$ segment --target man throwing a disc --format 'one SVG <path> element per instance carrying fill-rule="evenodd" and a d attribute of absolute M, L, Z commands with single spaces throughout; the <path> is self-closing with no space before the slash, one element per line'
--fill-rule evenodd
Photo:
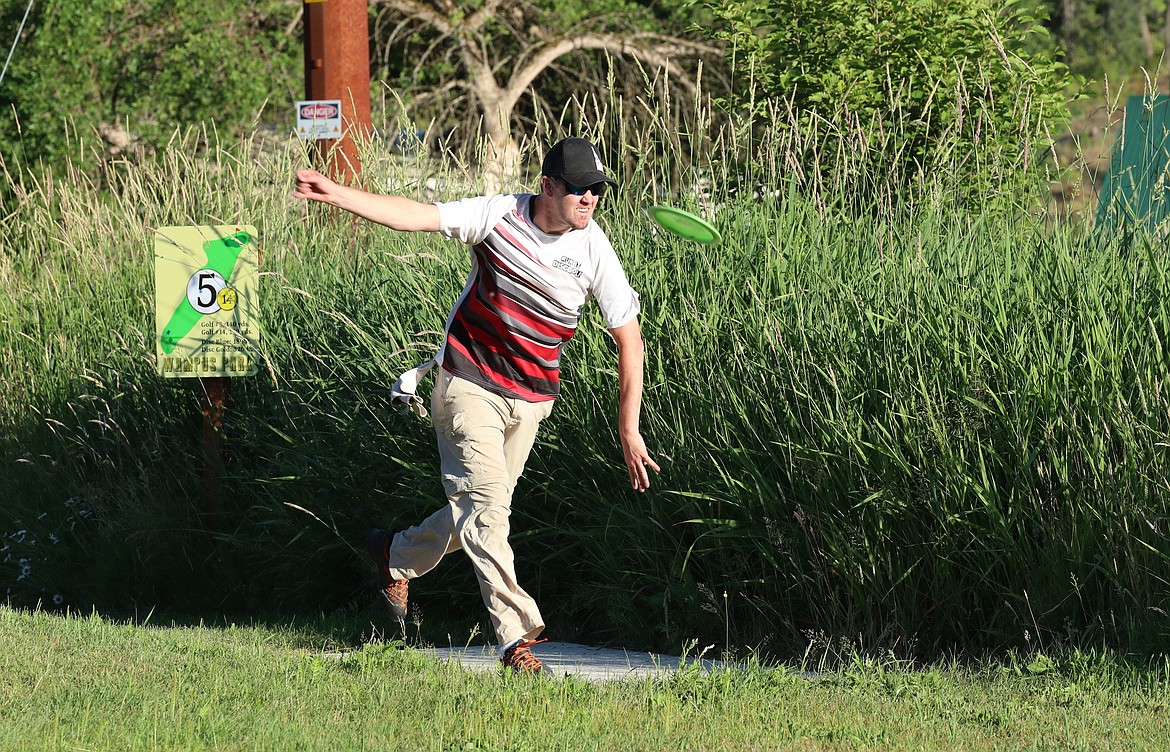
<path fill-rule="evenodd" d="M 376 195 L 338 184 L 312 170 L 297 171 L 295 197 L 323 202 L 398 231 L 438 232 L 468 245 L 472 268 L 467 282 L 447 320 L 444 343 L 433 361 L 403 375 L 395 385 L 395 396 L 425 415 L 414 389 L 418 379 L 434 365 L 440 366 L 430 400 L 448 503 L 419 524 L 396 533 L 375 529 L 366 540 L 381 573 L 381 594 L 393 616 L 405 620 L 409 581 L 433 569 L 446 554 L 462 548 L 471 560 L 493 625 L 503 666 L 519 671 L 541 673 L 543 666 L 530 649 L 545 626 L 534 599 L 518 584 L 513 553 L 508 540 L 512 494 L 534 442 L 537 427 L 550 413 L 559 391 L 560 349 L 575 331 L 583 304 L 596 299 L 618 351 L 619 437 L 633 489 L 642 492 L 650 486 L 649 469 L 658 470 L 639 431 L 644 355 L 638 319 L 640 304 L 607 237 L 592 217 L 602 196 L 615 183 L 607 174 L 597 149 L 585 139 L 567 138 L 554 145 L 543 160 L 540 193 L 476 197 L 449 203 L 423 204 L 402 196 Z"/>

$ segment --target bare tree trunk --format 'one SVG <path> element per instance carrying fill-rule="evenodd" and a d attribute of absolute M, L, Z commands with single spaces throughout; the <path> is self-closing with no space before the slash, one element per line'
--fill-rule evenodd
<path fill-rule="evenodd" d="M 1066 47 L 1069 47 L 1075 33 L 1075 0 L 1061 0 L 1061 38 Z"/>
<path fill-rule="evenodd" d="M 497 122 L 490 127 L 485 121 L 487 140 L 483 162 L 485 194 L 497 194 L 514 185 L 520 174 L 520 147 L 511 133 L 510 122 L 510 107 L 506 112 L 503 104 L 489 110 L 485 117 Z"/>
<path fill-rule="evenodd" d="M 1170 2 L 1167 2 L 1163 29 L 1164 52 L 1170 53 Z"/>
<path fill-rule="evenodd" d="M 472 87 L 480 103 L 483 116 L 482 126 L 486 137 L 482 159 L 484 189 L 487 194 L 498 194 L 518 178 L 520 169 L 520 149 L 511 131 L 511 115 L 515 102 L 497 84 L 485 66 L 472 78 Z"/>
<path fill-rule="evenodd" d="M 1148 0 L 1138 0 L 1138 18 L 1141 37 L 1144 45 L 1145 57 L 1147 61 L 1154 57 L 1154 52 L 1153 40 L 1148 18 Z"/>
<path fill-rule="evenodd" d="M 484 186 L 489 194 L 514 185 L 520 174 L 520 147 L 512 132 L 512 115 L 517 103 L 539 75 L 563 56 L 578 50 L 606 50 L 609 54 L 630 57 L 664 70 L 682 87 L 695 88 L 682 74 L 674 59 L 705 54 L 722 54 L 720 49 L 707 43 L 649 33 L 614 35 L 581 29 L 565 37 L 547 38 L 540 34 L 522 45 L 518 59 L 523 62 L 508 74 L 504 85 L 500 84 L 494 53 L 482 31 L 487 21 L 500 11 L 501 5 L 518 10 L 522 5 L 516 0 L 484 0 L 481 8 L 468 16 L 456 13 L 456 6 L 449 0 L 374 0 L 393 8 L 402 18 L 418 20 L 442 36 L 457 52 L 466 70 L 460 83 L 477 101 L 485 140 L 482 158 Z"/>

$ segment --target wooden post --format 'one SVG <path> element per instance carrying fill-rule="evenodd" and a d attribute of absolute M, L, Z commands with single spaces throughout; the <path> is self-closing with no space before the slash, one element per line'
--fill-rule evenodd
<path fill-rule="evenodd" d="M 371 112 L 368 13 L 368 0 L 304 0 L 305 91 L 307 100 L 340 99 L 342 115 L 342 138 L 335 140 L 322 140 L 317 143 L 318 158 L 331 178 L 350 185 L 361 177 L 361 164 L 357 144 L 369 138 L 371 131 Z"/>
<path fill-rule="evenodd" d="M 221 437 L 223 420 L 230 394 L 230 379 L 226 377 L 205 377 L 198 379 L 203 393 L 202 404 L 203 423 L 202 436 L 203 470 L 203 508 L 204 526 L 211 530 L 217 530 L 220 526 L 220 518 L 222 506 L 222 480 L 224 473 L 224 452 Z"/>

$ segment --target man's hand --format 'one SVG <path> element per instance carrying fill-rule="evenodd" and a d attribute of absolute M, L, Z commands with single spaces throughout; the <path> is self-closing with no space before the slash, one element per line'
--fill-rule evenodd
<path fill-rule="evenodd" d="M 295 175 L 296 188 L 293 197 L 300 199 L 307 199 L 319 201 L 326 203 L 334 203 L 338 185 L 320 173 L 311 169 L 303 169 L 297 171 Z"/>
<path fill-rule="evenodd" d="M 650 487 L 649 470 L 660 471 L 659 467 L 650 456 L 638 427 L 643 386 L 644 349 L 638 322 L 636 318 L 621 326 L 609 330 L 617 346 L 618 353 L 619 405 L 619 432 L 624 456 L 633 488 L 642 493 Z"/>
<path fill-rule="evenodd" d="M 622 436 L 622 446 L 625 459 L 633 489 L 640 492 L 646 491 L 650 486 L 649 468 L 660 473 L 660 467 L 650 456 L 643 439 L 640 433 L 635 433 L 629 437 Z"/>

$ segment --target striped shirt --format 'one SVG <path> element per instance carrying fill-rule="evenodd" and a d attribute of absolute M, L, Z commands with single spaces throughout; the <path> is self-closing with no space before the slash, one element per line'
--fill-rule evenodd
<path fill-rule="evenodd" d="M 468 244 L 472 261 L 469 279 L 447 320 L 445 342 L 436 359 L 447 371 L 502 396 L 532 402 L 554 400 L 559 394 L 560 355 L 563 344 L 574 335 L 585 302 L 596 300 L 610 329 L 632 321 L 640 311 L 638 295 L 630 286 L 614 250 L 601 228 L 592 219 L 585 228 L 558 235 L 545 234 L 530 218 L 531 194 L 471 198 L 439 205 L 441 233 Z"/>

